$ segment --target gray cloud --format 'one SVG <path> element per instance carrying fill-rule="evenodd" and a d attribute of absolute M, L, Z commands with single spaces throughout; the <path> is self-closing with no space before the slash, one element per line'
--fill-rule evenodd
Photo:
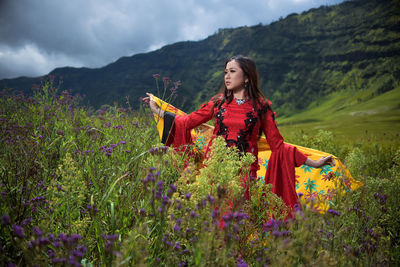
<path fill-rule="evenodd" d="M 71 66 L 101 67 L 121 57 L 153 50 L 167 44 L 185 40 L 200 40 L 214 33 L 220 28 L 229 28 L 260 23 L 267 24 L 282 17 L 294 12 L 299 13 L 310 8 L 339 3 L 344 0 L 253 0 L 249 1 L 237 0 L 204 0 L 200 1 L 192 0 L 173 0 L 165 1 L 147 0 L 116 0 L 112 1 L 102 0 L 90 0 L 86 1 L 74 0 L 65 1 L 55 0 L 43 0 L 39 1 L 31 0 L 0 0 L 0 78 L 9 78 L 23 75 L 28 76 L 36 76 L 46 74 L 56 67 Z"/>

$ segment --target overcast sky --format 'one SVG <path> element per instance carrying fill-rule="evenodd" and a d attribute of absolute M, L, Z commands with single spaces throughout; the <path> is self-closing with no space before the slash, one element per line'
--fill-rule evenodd
<path fill-rule="evenodd" d="M 250 26 L 261 23 L 266 25 L 293 12 L 300 13 L 311 8 L 339 3 L 344 0 L 155 0 L 0 0 L 0 78 L 12 78 L 20 76 L 38 76 L 46 74 L 55 68 L 66 66 L 95 68 L 104 66 L 122 57 L 154 50 L 171 43 L 189 40 L 201 40 L 223 28 Z"/>

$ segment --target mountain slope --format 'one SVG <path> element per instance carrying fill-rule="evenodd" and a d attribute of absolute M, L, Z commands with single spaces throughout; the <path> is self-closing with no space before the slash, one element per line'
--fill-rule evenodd
<path fill-rule="evenodd" d="M 224 61 L 231 55 L 240 54 L 248 55 L 255 60 L 259 68 L 263 92 L 273 103 L 280 114 L 287 115 L 302 110 L 318 99 L 337 91 L 347 91 L 368 90 L 369 95 L 362 95 L 361 102 L 396 88 L 400 82 L 400 5 L 398 0 L 354 0 L 334 6 L 324 6 L 298 14 L 292 14 L 283 19 L 265 26 L 261 25 L 231 29 L 223 29 L 204 40 L 196 42 L 181 42 L 166 46 L 153 52 L 122 58 L 102 68 L 95 69 L 81 68 L 57 68 L 49 74 L 63 77 L 62 88 L 86 95 L 86 101 L 96 107 L 116 101 L 122 102 L 125 96 L 129 95 L 132 103 L 137 104 L 136 99 L 147 91 L 154 91 L 155 87 L 152 75 L 157 73 L 182 82 L 178 98 L 175 104 L 186 111 L 192 110 L 218 91 L 222 83 Z M 6 86 L 27 91 L 31 85 L 40 82 L 40 78 L 19 78 L 0 80 L 0 89 Z"/>

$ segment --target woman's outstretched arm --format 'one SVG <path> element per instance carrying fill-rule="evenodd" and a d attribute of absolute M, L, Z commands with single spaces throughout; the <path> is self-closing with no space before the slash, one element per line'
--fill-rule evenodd
<path fill-rule="evenodd" d="M 143 101 L 148 104 L 152 112 L 158 115 L 159 117 L 164 118 L 164 111 L 158 107 L 158 106 L 155 101 L 151 98 L 151 94 L 150 93 L 146 93 L 147 97 L 143 98 Z"/>
<path fill-rule="evenodd" d="M 321 157 L 320 159 L 316 161 L 309 158 L 306 159 L 305 164 L 306 165 L 311 166 L 309 167 L 320 168 L 326 165 L 328 165 L 335 166 L 335 162 L 331 155 L 326 157 Z"/>

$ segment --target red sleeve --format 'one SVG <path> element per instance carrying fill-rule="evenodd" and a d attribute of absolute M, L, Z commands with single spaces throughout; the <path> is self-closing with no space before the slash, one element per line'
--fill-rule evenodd
<path fill-rule="evenodd" d="M 169 132 L 169 135 L 166 142 L 168 146 L 172 145 L 177 148 L 181 147 L 183 145 L 187 145 L 192 143 L 190 131 L 200 125 L 212 119 L 213 115 L 213 111 L 214 101 L 210 100 L 207 104 L 203 104 L 200 109 L 188 115 L 177 115 L 169 113 L 165 113 L 165 118 L 173 116 L 172 121 L 172 128 Z"/>
<path fill-rule="evenodd" d="M 298 198 L 295 188 L 295 168 L 303 165 L 307 158 L 304 154 L 299 151 L 296 147 L 285 143 L 277 127 L 274 114 L 270 108 L 269 103 L 265 103 L 264 108 L 263 106 L 261 115 L 262 121 L 262 129 L 266 136 L 267 141 L 269 144 L 272 152 L 268 164 L 265 177 L 265 182 L 273 185 L 272 190 L 273 192 L 282 198 L 286 205 L 293 208 L 297 202 Z"/>

